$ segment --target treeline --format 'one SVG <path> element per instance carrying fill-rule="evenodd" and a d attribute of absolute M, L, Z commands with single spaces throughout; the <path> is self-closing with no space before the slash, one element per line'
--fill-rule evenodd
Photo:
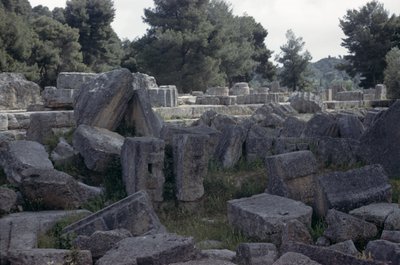
<path fill-rule="evenodd" d="M 339 81 L 331 75 L 320 74 L 316 79 L 310 66 L 311 54 L 304 50 L 304 41 L 290 30 L 287 33 L 287 43 L 283 44 L 275 59 L 281 64 L 279 68 L 271 62 L 272 53 L 266 46 L 267 30 L 252 17 L 247 15 L 237 16 L 233 14 L 231 6 L 223 0 L 154 0 L 154 8 L 144 9 L 143 21 L 149 25 L 145 35 L 132 41 L 119 39 L 111 26 L 115 16 L 115 11 L 112 0 L 67 0 L 65 8 L 56 8 L 52 11 L 43 6 L 31 7 L 28 0 L 0 0 L 0 72 L 23 72 L 30 79 L 37 82 L 42 86 L 54 85 L 59 71 L 72 71 L 101 72 L 125 66 L 133 72 L 139 71 L 155 76 L 160 84 L 175 84 L 181 92 L 206 89 L 211 86 L 225 86 L 237 82 L 249 82 L 261 86 L 273 80 L 278 80 L 284 85 L 294 90 L 312 89 L 329 86 L 330 82 Z M 393 52 L 387 57 L 389 51 L 400 46 L 400 16 L 392 15 L 377 1 L 373 1 L 358 9 L 349 10 L 340 21 L 340 25 L 346 37 L 341 45 L 348 49 L 349 54 L 344 56 L 345 62 L 340 64 L 339 68 L 346 71 L 352 78 L 361 80 L 361 86 L 367 88 L 384 81 L 384 72 L 388 65 L 395 68 L 397 52 Z M 390 77 L 389 84 L 396 84 L 396 69 L 389 69 Z"/>

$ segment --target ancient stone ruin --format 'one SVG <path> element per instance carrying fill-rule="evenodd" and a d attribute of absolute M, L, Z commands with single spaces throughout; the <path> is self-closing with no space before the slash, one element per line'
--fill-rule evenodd
<path fill-rule="evenodd" d="M 4 173 L 0 175 L 0 265 L 57 264 L 175 264 L 179 265 L 222 264 L 276 264 L 358 264 L 363 265 L 400 264 L 400 209 L 397 201 L 392 201 L 393 195 L 399 192 L 393 181 L 400 173 L 400 101 L 386 100 L 386 90 L 382 84 L 368 90 L 348 91 L 334 87 L 317 93 L 305 92 L 291 93 L 274 81 L 267 87 L 251 88 L 248 83 L 237 83 L 229 87 L 212 87 L 181 96 L 173 84 L 158 85 L 154 77 L 124 69 L 119 69 L 105 73 L 59 73 L 56 87 L 41 88 L 18 74 L 0 73 L 0 89 L 4 100 L 0 102 L 0 165 Z M 232 197 L 222 202 L 226 206 L 225 225 L 242 240 L 235 250 L 219 249 L 217 240 L 206 240 L 207 250 L 196 238 L 172 233 L 162 214 L 197 213 L 206 203 L 220 203 L 208 200 L 213 195 L 215 199 L 221 194 L 210 194 L 207 178 L 216 167 L 233 187 L 244 185 L 241 179 L 228 179 L 241 164 L 249 165 L 249 176 L 257 163 L 262 167 L 265 183 L 257 183 L 260 192 Z M 43 235 L 56 232 L 59 248 L 43 248 Z M 205 215 L 201 221 L 212 227 L 217 221 Z M 316 233 L 318 221 L 323 230 Z M 68 226 L 59 226 L 68 219 Z"/>

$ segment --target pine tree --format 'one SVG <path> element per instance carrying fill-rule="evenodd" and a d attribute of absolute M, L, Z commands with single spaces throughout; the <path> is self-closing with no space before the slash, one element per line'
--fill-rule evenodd
<path fill-rule="evenodd" d="M 400 99 L 400 49 L 396 47 L 393 47 L 387 54 L 385 58 L 387 65 L 387 66 L 384 72 L 384 84 L 386 84 L 388 97 L 394 99 Z"/>

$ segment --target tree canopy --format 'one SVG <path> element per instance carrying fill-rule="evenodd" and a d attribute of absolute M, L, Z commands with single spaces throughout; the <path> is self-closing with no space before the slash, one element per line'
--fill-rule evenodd
<path fill-rule="evenodd" d="M 399 99 L 400 97 L 400 49 L 396 47 L 393 47 L 387 54 L 385 58 L 387 65 L 387 66 L 384 72 L 384 83 L 387 87 L 388 97 L 391 98 Z"/>

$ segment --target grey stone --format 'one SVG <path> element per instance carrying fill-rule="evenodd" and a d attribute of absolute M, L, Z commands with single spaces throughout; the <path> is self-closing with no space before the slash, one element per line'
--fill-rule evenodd
<path fill-rule="evenodd" d="M 101 195 L 102 193 L 101 189 L 81 184 L 71 176 L 63 172 L 52 169 L 40 169 L 30 168 L 20 172 L 23 177 L 20 187 L 22 193 L 26 200 L 33 202 L 38 202 L 47 209 L 75 209 L 80 207 L 89 201 L 89 200 Z"/>
<path fill-rule="evenodd" d="M 204 95 L 205 96 L 200 96 L 196 97 L 196 99 L 195 104 L 200 105 L 220 105 L 220 99 L 218 97 L 214 96 Z"/>
<path fill-rule="evenodd" d="M 311 227 L 311 222 L 312 208 L 303 204 L 303 203 L 286 198 L 268 194 L 259 194 L 251 197 L 233 200 L 228 201 L 228 219 L 230 224 L 237 229 L 241 230 L 245 235 L 263 240 L 267 240 L 279 246 L 281 242 L 283 224 L 291 220 L 296 219 L 303 223 L 307 227 Z"/>
<path fill-rule="evenodd" d="M 31 113 L 25 112 L 21 112 L 23 113 L 9 113 L 7 114 L 8 118 L 8 129 L 11 130 L 24 129 L 28 129 L 30 124 L 30 117 Z"/>
<path fill-rule="evenodd" d="M 354 115 L 342 115 L 337 121 L 339 129 L 339 134 L 341 138 L 344 138 L 359 139 L 364 132 L 364 127 L 362 123 L 358 117 Z"/>
<path fill-rule="evenodd" d="M 310 92 L 297 92 L 293 94 L 292 94 L 289 100 L 291 105 L 297 112 L 302 113 L 315 113 L 321 111 L 323 108 L 323 103 L 320 97 Z"/>
<path fill-rule="evenodd" d="M 144 89 L 148 90 L 153 88 L 157 88 L 158 86 L 156 82 L 156 79 L 152 76 L 150 76 L 146 74 L 138 72 L 134 73 L 132 73 L 133 79 L 133 85 L 134 89 Z"/>
<path fill-rule="evenodd" d="M 281 136 L 286 137 L 300 137 L 302 134 L 305 128 L 307 123 L 306 122 L 295 117 L 287 117 L 282 125 Z"/>
<path fill-rule="evenodd" d="M 284 254 L 272 265 L 321 265 L 321 264 L 317 262 L 312 260 L 308 257 L 302 254 L 298 253 L 290 252 L 288 252 Z"/>
<path fill-rule="evenodd" d="M 325 265 L 349 264 L 354 265 L 385 265 L 385 263 L 377 261 L 362 259 L 360 259 L 351 255 L 345 254 L 335 250 L 329 248 L 310 245 L 296 242 L 290 242 L 285 245 L 283 251 L 286 252 L 294 252 L 302 254 L 319 263 Z"/>
<path fill-rule="evenodd" d="M 378 100 L 383 100 L 387 99 L 387 89 L 385 85 L 381 84 L 377 84 L 375 87 L 375 99 Z"/>
<path fill-rule="evenodd" d="M 384 225 L 384 229 L 389 230 L 400 230 L 400 209 L 398 208 L 393 211 L 393 212 L 389 214 L 385 221 Z"/>
<path fill-rule="evenodd" d="M 400 210 L 399 205 L 396 203 L 373 203 L 368 205 L 360 207 L 361 208 L 353 209 L 348 213 L 352 215 L 368 222 L 372 222 L 373 223 L 379 227 L 383 227 L 388 216 L 396 210 Z"/>
<path fill-rule="evenodd" d="M 97 259 L 101 257 L 108 251 L 114 247 L 118 242 L 124 239 L 132 236 L 128 230 L 124 229 L 116 229 L 118 230 L 102 231 L 98 231 L 94 232 L 91 236 L 78 236 L 73 242 L 73 246 L 81 250 L 88 250 L 91 252 L 93 259 Z"/>
<path fill-rule="evenodd" d="M 20 140 L 19 141 L 7 142 L 3 142 L 0 146 L 0 164 L 3 168 L 8 180 L 11 184 L 19 184 L 22 178 L 21 173 L 24 170 L 28 168 L 47 169 L 52 169 L 53 166 L 44 147 L 39 143 L 30 141 Z"/>
<path fill-rule="evenodd" d="M 353 241 L 351 240 L 345 240 L 347 241 L 340 242 L 336 244 L 329 246 L 329 248 L 345 254 L 351 255 L 356 257 L 360 255 L 361 254 L 357 249 L 355 246 Z"/>
<path fill-rule="evenodd" d="M 362 101 L 363 99 L 363 92 L 358 90 L 359 91 L 355 90 L 357 91 L 345 91 L 336 93 L 334 98 L 338 101 Z"/>
<path fill-rule="evenodd" d="M 151 104 L 154 107 L 175 107 L 178 105 L 177 102 L 178 92 L 176 86 L 172 85 L 168 85 L 170 86 L 161 86 L 156 88 L 152 88 L 148 89 L 149 96 Z"/>
<path fill-rule="evenodd" d="M 312 152 L 308 151 L 299 151 L 290 153 L 272 156 L 267 157 L 265 161 L 267 175 L 268 177 L 268 193 L 290 198 L 295 200 L 299 200 L 306 203 L 312 203 L 314 199 L 314 178 L 317 171 L 317 162 Z"/>
<path fill-rule="evenodd" d="M 196 255 L 196 251 L 194 247 L 194 242 L 192 238 L 183 237 L 172 234 L 157 234 L 146 236 L 127 238 L 117 243 L 116 247 L 107 252 L 104 256 L 97 261 L 95 265 L 124 264 L 133 264 L 131 265 L 140 264 L 167 264 L 186 261 L 190 260 Z"/>
<path fill-rule="evenodd" d="M 317 214 L 320 216 L 324 216 L 329 208 L 333 208 L 343 212 L 347 212 L 353 209 L 375 202 L 391 202 L 392 189 L 387 177 L 383 169 L 380 165 L 372 165 L 344 172 L 335 172 L 320 176 L 317 178 L 316 193 L 316 199 L 315 203 Z"/>
<path fill-rule="evenodd" d="M 326 221 L 328 225 L 324 232 L 324 236 L 336 243 L 348 240 L 352 240 L 355 242 L 364 242 L 376 236 L 378 232 L 377 227 L 373 224 L 352 216 L 348 214 L 344 213 L 332 209 L 328 211 L 326 217 Z"/>
<path fill-rule="evenodd" d="M 71 89 L 58 89 L 55 87 L 45 87 L 44 91 L 42 92 L 42 96 L 44 100 L 44 105 L 49 108 L 56 109 L 72 109 L 73 107 L 75 90 Z"/>
<path fill-rule="evenodd" d="M 129 102 L 127 110 L 124 119 L 125 126 L 129 128 L 134 128 L 135 132 L 135 136 L 139 136 L 160 137 L 160 133 L 163 125 L 163 121 L 153 110 L 151 106 L 148 90 L 143 89 L 139 89 L 134 86 L 134 91 L 132 100 Z"/>
<path fill-rule="evenodd" d="M 385 264 L 400 264 L 400 245 L 399 243 L 395 243 L 384 240 L 373 240 L 375 241 L 370 241 L 367 245 L 365 251 L 367 255 L 371 255 L 372 258 L 376 260 L 385 262 Z"/>
<path fill-rule="evenodd" d="M 235 83 L 230 90 L 230 95 L 249 95 L 250 93 L 250 89 L 248 83 L 242 82 L 238 83 Z"/>
<path fill-rule="evenodd" d="M 289 105 L 281 105 L 278 103 L 268 103 L 259 108 L 254 112 L 253 116 L 258 116 L 260 115 L 266 117 L 270 114 L 273 113 L 279 116 L 284 119 L 292 115 L 298 113 Z M 265 118 L 263 118 L 258 118 L 258 120 L 261 120 Z"/>
<path fill-rule="evenodd" d="M 31 114 L 30 119 L 30 124 L 26 136 L 27 140 L 36 141 L 42 144 L 47 144 L 50 139 L 56 136 L 55 130 L 56 128 L 71 127 L 75 127 L 75 122 L 73 116 L 73 112 L 69 112 L 53 112 L 35 113 Z"/>
<path fill-rule="evenodd" d="M 75 250 L 75 251 L 70 250 L 58 249 L 30 249 L 28 250 L 16 250 L 12 251 L 8 254 L 8 258 L 11 265 L 30 265 L 65 264 L 93 265 L 91 253 L 88 251 Z"/>
<path fill-rule="evenodd" d="M 8 264 L 8 252 L 15 250 L 23 250 L 36 248 L 39 235 L 45 233 L 55 225 L 57 221 L 69 216 L 84 216 L 89 214 L 91 212 L 84 210 L 78 210 L 76 211 L 58 211 L 36 212 L 22 212 L 8 215 L 0 219 L 0 264 Z"/>
<path fill-rule="evenodd" d="M 236 252 L 230 250 L 224 249 L 206 249 L 201 251 L 201 257 L 202 257 L 206 259 L 212 259 L 228 261 L 232 261 L 235 259 L 236 253 Z"/>
<path fill-rule="evenodd" d="M 0 73 L 0 92 L 1 96 L 0 101 L 0 109 L 27 109 L 28 106 L 34 104 L 41 104 L 40 89 L 39 85 L 27 80 L 26 79 L 23 74 L 17 73 Z"/>
<path fill-rule="evenodd" d="M 77 235 L 84 235 L 89 236 L 96 231 L 105 231 L 123 228 L 127 229 L 134 236 L 164 232 L 165 230 L 153 209 L 150 198 L 145 191 L 139 191 L 83 219 L 64 228 L 63 232 L 68 234 L 73 232 Z"/>
<path fill-rule="evenodd" d="M 71 72 L 61 72 L 58 74 L 57 81 L 57 89 L 65 89 L 78 90 L 85 84 L 94 79 L 97 75 L 98 74 L 92 73 Z"/>
<path fill-rule="evenodd" d="M 308 121 L 305 129 L 303 133 L 304 137 L 320 137 L 324 136 L 335 137 L 339 137 L 339 128 L 336 121 L 335 117 L 333 115 L 325 113 L 317 113 Z"/>
<path fill-rule="evenodd" d="M 400 100 L 398 100 L 390 106 L 388 110 L 383 113 L 363 135 L 360 140 L 361 142 L 360 155 L 369 163 L 378 163 L 382 165 L 389 176 L 390 177 L 395 177 L 400 175 L 400 167 L 398 166 L 400 163 L 400 149 L 398 148 L 399 138 L 397 133 L 400 129 L 400 123 L 397 121 L 400 114 Z"/>
<path fill-rule="evenodd" d="M 275 245 L 270 243 L 240 243 L 236 250 L 236 255 L 235 262 L 242 265 L 271 265 L 277 260 L 278 256 L 278 251 Z"/>
<path fill-rule="evenodd" d="M 8 129 L 8 115 L 5 113 L 0 113 L 0 131 L 7 131 Z"/>
<path fill-rule="evenodd" d="M 158 138 L 142 137 L 136 137 L 134 138 L 126 138 L 122 147 L 121 155 L 122 177 L 127 194 L 130 195 L 140 190 L 146 190 L 152 200 L 158 202 L 163 201 L 163 190 L 165 179 L 163 170 L 164 164 L 164 141 Z"/>
<path fill-rule="evenodd" d="M 0 187 L 0 216 L 5 213 L 9 213 L 16 205 L 17 201 L 17 195 L 15 191 L 7 188 L 4 188 Z"/>
<path fill-rule="evenodd" d="M 317 246 L 321 246 L 326 247 L 331 245 L 331 244 L 330 240 L 326 237 L 325 236 L 322 236 L 318 237 L 316 242 L 315 245 Z"/>
<path fill-rule="evenodd" d="M 234 265 L 236 264 L 228 261 L 217 259 L 210 258 L 210 259 L 191 260 L 191 261 L 175 263 L 171 263 L 170 265 L 217 265 L 215 264 L 222 265 Z"/>
<path fill-rule="evenodd" d="M 233 126 L 238 125 L 238 122 L 234 117 L 222 114 L 216 114 L 212 119 L 210 122 L 210 127 L 222 132 L 227 126 Z"/>
<path fill-rule="evenodd" d="M 229 89 L 226 87 L 209 87 L 208 89 L 207 87 L 206 93 L 207 95 L 218 96 L 228 96 L 229 94 Z"/>
<path fill-rule="evenodd" d="M 241 157 L 243 144 L 246 138 L 246 131 L 240 126 L 236 126 L 228 125 L 222 130 L 222 134 L 218 144 L 214 155 L 218 163 L 224 168 L 230 168 L 234 166 L 238 162 Z"/>
<path fill-rule="evenodd" d="M 53 150 L 50 155 L 50 157 L 53 162 L 55 166 L 64 166 L 73 164 L 74 161 L 78 153 L 78 152 L 74 150 L 72 146 L 62 137 L 60 137 L 57 145 Z"/>
<path fill-rule="evenodd" d="M 77 94 L 74 109 L 75 118 L 77 125 L 85 124 L 91 126 L 103 128 L 113 131 L 119 126 L 124 114 L 133 95 L 133 90 L 132 85 L 133 77 L 129 70 L 125 69 L 119 69 L 110 72 L 99 74 L 93 79 L 83 85 Z"/>
<path fill-rule="evenodd" d="M 110 164 L 120 160 L 121 150 L 124 141 L 124 137 L 114 132 L 101 128 L 93 127 L 86 125 L 80 125 L 75 131 L 73 135 L 73 146 L 83 157 L 86 167 L 97 172 L 105 172 L 110 166 Z"/>
<path fill-rule="evenodd" d="M 308 228 L 302 223 L 299 221 L 295 219 L 296 220 L 291 220 L 285 223 L 284 222 L 282 233 L 282 242 L 287 242 L 292 241 L 304 243 L 308 244 L 312 244 L 314 242 L 313 241 Z"/>
<path fill-rule="evenodd" d="M 400 243 L 400 231 L 384 230 L 383 230 L 381 235 L 381 239 L 396 243 Z"/>
<path fill-rule="evenodd" d="M 173 139 L 173 161 L 176 190 L 176 196 L 178 200 L 187 202 L 199 200 L 204 194 L 204 189 L 203 182 L 204 178 L 207 174 L 208 170 L 209 152 L 207 144 L 208 142 L 208 136 L 200 135 L 183 134 L 181 135 L 175 135 Z"/>

